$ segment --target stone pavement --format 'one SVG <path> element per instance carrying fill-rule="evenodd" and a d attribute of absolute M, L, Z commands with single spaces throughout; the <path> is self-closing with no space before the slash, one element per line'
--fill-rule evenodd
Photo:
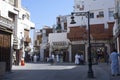
<path fill-rule="evenodd" d="M 72 63 L 59 63 L 52 65 L 51 65 L 48 63 L 26 63 L 26 65 L 24 66 L 13 66 L 13 71 L 9 73 L 5 73 L 7 74 L 2 78 L 4 79 L 0 79 L 1 80 L 120 80 L 120 76 L 118 76 L 112 77 L 111 75 L 110 68 L 110 64 L 102 63 L 101 63 L 97 65 L 93 65 L 93 70 L 95 78 L 90 79 L 90 78 L 87 77 L 88 67 L 88 65 L 75 65 Z"/>

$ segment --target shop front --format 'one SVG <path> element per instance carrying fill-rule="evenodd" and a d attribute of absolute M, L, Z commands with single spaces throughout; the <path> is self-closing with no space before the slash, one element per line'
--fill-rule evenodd
<path fill-rule="evenodd" d="M 72 44 L 72 62 L 76 61 L 75 60 L 75 55 L 78 54 L 80 55 L 83 54 L 84 58 L 85 61 L 85 55 L 86 57 L 85 50 L 85 44 Z"/>
<path fill-rule="evenodd" d="M 52 54 L 53 52 L 56 57 L 58 55 L 60 58 L 60 62 L 68 62 L 69 60 L 69 56 L 68 47 L 68 43 L 64 41 L 60 41 L 62 42 L 53 42 L 52 45 L 53 43 L 52 48 Z"/>
<path fill-rule="evenodd" d="M 110 47 L 109 44 L 103 43 L 91 43 L 91 51 L 92 63 L 95 64 L 101 62 L 99 63 L 108 62 L 109 55 L 109 51 Z M 72 62 L 76 61 L 75 60 L 75 55 L 77 54 L 81 55 L 82 53 L 84 57 L 84 61 L 87 62 L 88 60 L 88 53 L 89 55 L 88 48 L 88 44 L 72 44 L 71 47 L 72 58 Z"/>
<path fill-rule="evenodd" d="M 104 43 L 92 43 L 91 46 L 92 59 L 93 63 L 99 63 L 108 62 L 109 55 L 107 51 L 108 50 L 107 45 L 106 47 Z"/>

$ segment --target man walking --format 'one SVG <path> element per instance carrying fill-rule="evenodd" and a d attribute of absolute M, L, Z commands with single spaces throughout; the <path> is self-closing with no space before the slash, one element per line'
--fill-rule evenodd
<path fill-rule="evenodd" d="M 76 52 L 75 59 L 75 63 L 76 65 L 80 64 L 80 55 L 77 53 Z"/>
<path fill-rule="evenodd" d="M 111 70 L 112 76 L 116 76 L 114 75 L 120 76 L 119 71 L 119 63 L 118 56 L 120 56 L 120 54 L 118 54 L 116 49 L 115 48 L 111 54 L 110 53 L 111 66 Z"/>

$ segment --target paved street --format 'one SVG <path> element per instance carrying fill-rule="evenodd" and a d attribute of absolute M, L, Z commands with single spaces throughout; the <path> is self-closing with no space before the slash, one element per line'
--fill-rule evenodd
<path fill-rule="evenodd" d="M 72 63 L 63 63 L 51 65 L 48 63 L 26 63 L 25 66 L 13 66 L 13 71 L 9 73 L 5 73 L 7 74 L 5 75 L 3 80 L 120 80 L 120 77 L 116 76 L 117 77 L 112 77 L 110 73 L 110 65 L 104 63 L 96 65 L 93 65 L 93 69 L 95 77 L 96 78 L 92 79 L 87 78 L 88 65 L 79 65 L 77 66 Z"/>

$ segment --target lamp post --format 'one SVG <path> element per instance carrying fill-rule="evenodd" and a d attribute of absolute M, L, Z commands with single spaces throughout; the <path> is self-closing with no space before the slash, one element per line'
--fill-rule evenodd
<path fill-rule="evenodd" d="M 94 76 L 92 68 L 92 64 L 91 51 L 91 45 L 90 40 L 91 42 L 90 35 L 90 12 L 89 11 L 87 12 L 72 12 L 71 15 L 72 15 L 71 18 L 71 23 L 69 24 L 75 24 L 76 23 L 74 19 L 74 14 L 77 16 L 87 16 L 88 20 L 88 46 L 89 44 L 88 51 L 88 78 L 94 78 Z"/>

